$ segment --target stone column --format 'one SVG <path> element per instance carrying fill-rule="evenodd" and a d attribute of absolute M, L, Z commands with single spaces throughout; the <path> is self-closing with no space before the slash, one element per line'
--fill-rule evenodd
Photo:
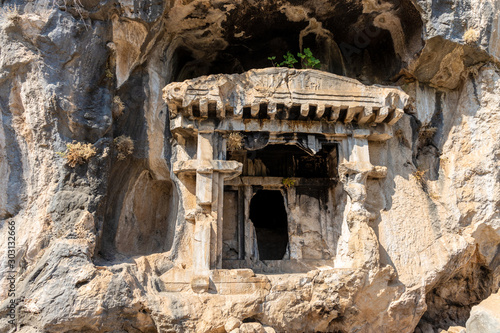
<path fill-rule="evenodd" d="M 208 291 L 210 270 L 222 268 L 222 248 L 223 188 L 225 179 L 238 176 L 242 170 L 242 164 L 235 161 L 227 161 L 219 158 L 225 157 L 225 145 L 221 134 L 211 131 L 198 131 L 197 136 L 197 158 L 193 160 L 174 162 L 174 172 L 180 176 L 184 173 L 195 174 L 195 186 L 196 208 L 194 214 L 195 229 L 193 237 L 193 278 L 190 286 L 197 292 Z M 185 218 L 193 220 L 191 216 Z"/>
<path fill-rule="evenodd" d="M 197 139 L 196 180 L 196 201 L 197 207 L 195 217 L 195 226 L 193 262 L 193 267 L 196 275 L 208 275 L 210 268 L 210 261 L 212 232 L 217 226 L 213 224 L 217 213 L 212 211 L 212 203 L 213 171 L 212 164 L 213 156 L 212 133 L 199 132 Z M 200 278 L 200 283 L 204 280 Z"/>

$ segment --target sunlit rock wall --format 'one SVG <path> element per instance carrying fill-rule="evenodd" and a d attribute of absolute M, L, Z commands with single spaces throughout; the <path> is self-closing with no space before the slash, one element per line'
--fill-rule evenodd
<path fill-rule="evenodd" d="M 23 1 L 5 0 L 0 9 L 0 283 L 0 331 L 43 332 L 253 332 L 437 332 L 466 324 L 471 308 L 498 290 L 500 281 L 500 140 L 499 1 L 396 1 L 175 1 Z M 358 248 L 347 248 L 350 234 L 343 225 L 337 255 L 340 266 L 361 249 L 380 254 L 380 263 L 369 269 L 318 270 L 296 275 L 246 275 L 232 278 L 251 280 L 256 289 L 239 294 L 197 294 L 183 286 L 176 294 L 163 289 L 162 276 L 174 276 L 181 282 L 185 264 L 193 254 L 175 249 L 192 247 L 193 224 L 178 222 L 185 212 L 179 202 L 181 186 L 171 169 L 172 148 L 168 111 L 160 92 L 169 83 L 214 73 L 238 73 L 271 65 L 266 57 L 310 47 L 321 61 L 323 70 L 357 79 L 363 83 L 399 86 L 413 98 L 412 105 L 395 126 L 393 139 L 371 146 L 371 163 L 388 167 L 387 178 L 368 180 L 366 206 L 377 217 L 372 226 L 380 246 L 367 248 L 362 237 L 353 242 Z M 61 154 L 72 141 L 92 143 L 97 153 L 88 162 L 71 168 Z M 124 134 L 135 140 L 133 153 L 120 161 L 114 139 Z M 15 225 L 15 249 L 9 253 L 9 233 Z M 118 98 L 123 104 L 123 113 L 114 113 Z M 228 279 L 225 272 L 215 278 Z"/>

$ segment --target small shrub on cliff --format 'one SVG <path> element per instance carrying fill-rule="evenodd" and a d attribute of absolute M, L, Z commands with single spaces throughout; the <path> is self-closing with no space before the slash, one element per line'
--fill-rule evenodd
<path fill-rule="evenodd" d="M 127 156 L 132 154 L 134 149 L 134 143 L 133 141 L 130 137 L 123 135 L 114 139 L 114 145 L 118 152 L 117 157 L 118 160 L 122 160 L 126 158 Z"/>
<path fill-rule="evenodd" d="M 298 61 L 293 54 L 290 53 L 292 52 L 287 52 L 287 54 L 283 55 L 283 57 L 284 61 L 277 66 L 285 66 L 290 68 L 294 68 L 295 63 L 299 62 Z"/>
<path fill-rule="evenodd" d="M 234 133 L 230 133 L 227 140 L 227 149 L 231 151 L 241 149 L 243 145 L 242 141 L 244 137 L 241 133 L 237 132 L 232 132 Z"/>
<path fill-rule="evenodd" d="M 105 73 L 105 77 L 108 79 L 113 79 L 114 75 L 112 71 L 110 70 L 112 69 L 106 68 Z"/>
<path fill-rule="evenodd" d="M 112 117 L 115 119 L 119 118 L 122 115 L 125 108 L 125 106 L 120 97 L 119 96 L 115 96 L 113 100 L 112 111 Z"/>
<path fill-rule="evenodd" d="M 268 57 L 268 60 L 270 60 L 273 66 L 276 67 L 285 67 L 294 68 L 294 65 L 299 62 L 298 61 L 292 53 L 288 51 L 283 57 L 284 60 L 280 63 L 275 62 L 276 58 L 276 56 Z"/>
<path fill-rule="evenodd" d="M 425 174 L 428 171 L 426 170 L 416 170 L 416 171 L 412 173 L 412 175 L 415 179 L 417 183 L 421 185 L 421 186 L 425 191 L 427 188 L 427 186 Z"/>
<path fill-rule="evenodd" d="M 472 28 L 470 28 L 465 32 L 463 37 L 464 41 L 468 44 L 473 44 L 477 42 L 479 38 L 479 32 L 476 30 Z"/>
<path fill-rule="evenodd" d="M 302 66 L 306 68 L 317 69 L 321 68 L 320 67 L 320 60 L 314 57 L 311 50 L 309 48 L 305 48 L 303 54 L 301 53 L 297 53 L 298 57 L 302 59 Z"/>
<path fill-rule="evenodd" d="M 301 60 L 302 68 L 319 69 L 320 67 L 320 60 L 314 57 L 310 48 L 305 48 L 303 53 L 297 53 L 297 55 Z M 285 67 L 294 68 L 296 63 L 298 63 L 298 61 L 292 53 L 289 50 L 283 57 L 284 60 L 280 63 L 275 63 L 276 56 L 268 57 L 268 61 L 269 59 L 274 67 Z"/>
<path fill-rule="evenodd" d="M 0 8 L 0 17 L 8 20 L 13 22 L 17 22 L 21 19 L 19 9 L 16 5 L 13 6 L 6 6 L 2 8 Z"/>
<path fill-rule="evenodd" d="M 295 180 L 291 178 L 283 178 L 282 181 L 282 185 L 283 183 L 284 187 L 288 189 L 293 187 L 294 185 L 295 187 Z"/>
<path fill-rule="evenodd" d="M 422 126 L 419 132 L 419 140 L 424 143 L 426 143 L 430 141 L 434 136 L 437 131 L 437 129 L 436 127 L 432 127 L 428 125 Z"/>
<path fill-rule="evenodd" d="M 73 168 L 78 164 L 79 165 L 83 164 L 89 160 L 92 157 L 96 155 L 96 150 L 94 146 L 89 143 L 74 142 L 67 144 L 67 150 L 63 153 L 59 153 L 62 157 L 66 158 L 68 165 Z"/>
<path fill-rule="evenodd" d="M 275 63 L 276 57 L 277 56 L 271 56 L 267 58 L 267 59 L 271 61 L 273 67 L 279 67 L 279 64 Z"/>

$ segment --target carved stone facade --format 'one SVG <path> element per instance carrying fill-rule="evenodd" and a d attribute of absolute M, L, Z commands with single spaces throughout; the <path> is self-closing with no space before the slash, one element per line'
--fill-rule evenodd
<path fill-rule="evenodd" d="M 281 68 L 267 68 L 231 75 L 212 75 L 167 85 L 164 89 L 164 97 L 170 111 L 170 128 L 173 138 L 172 168 L 179 180 L 182 206 L 184 210 L 184 223 L 195 223 L 191 252 L 190 274 L 184 274 L 182 279 L 190 278 L 191 287 L 198 292 L 207 291 L 214 280 L 227 281 L 220 276 L 235 275 L 247 282 L 255 277 L 244 278 L 248 268 L 265 273 L 299 273 L 326 266 L 332 268 L 362 268 L 366 265 L 378 265 L 377 238 L 369 223 L 374 218 L 365 207 L 367 177 L 383 178 L 387 175 L 385 166 L 375 166 L 370 163 L 369 149 L 371 141 L 384 141 L 392 137 L 392 127 L 403 114 L 409 97 L 399 89 L 376 86 L 366 86 L 355 80 L 315 70 L 300 70 Z M 337 255 L 339 237 L 348 238 L 348 251 L 342 257 Z M 179 275 L 173 271 L 163 279 L 169 289 L 178 283 Z M 230 273 L 220 269 L 238 269 Z"/>

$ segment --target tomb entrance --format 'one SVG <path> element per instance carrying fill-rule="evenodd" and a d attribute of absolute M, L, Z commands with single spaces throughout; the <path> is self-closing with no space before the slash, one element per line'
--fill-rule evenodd
<path fill-rule="evenodd" d="M 259 258 L 261 260 L 282 260 L 286 253 L 288 246 L 288 221 L 282 193 L 276 190 L 259 190 L 251 200 L 249 216 L 254 226 L 256 235 Z"/>
<path fill-rule="evenodd" d="M 315 70 L 300 70 L 284 68 L 255 69 L 241 74 L 217 74 L 169 84 L 164 89 L 164 98 L 168 105 L 173 143 L 172 170 L 176 177 L 185 222 L 191 225 L 193 241 L 189 244 L 192 254 L 193 281 L 204 281 L 204 289 L 209 287 L 208 278 L 212 270 L 250 268 L 257 272 L 304 272 L 321 266 L 340 267 L 363 267 L 367 263 L 378 264 L 378 253 L 359 248 L 359 254 L 339 264 L 335 263 L 338 241 L 343 232 L 349 233 L 343 238 L 350 242 L 357 233 L 377 248 L 377 239 L 369 223 L 373 218 L 365 207 L 367 178 L 385 178 L 386 167 L 371 164 L 369 151 L 370 141 L 384 142 L 393 136 L 392 127 L 402 116 L 409 97 L 398 88 L 365 85 L 353 79 Z"/>

